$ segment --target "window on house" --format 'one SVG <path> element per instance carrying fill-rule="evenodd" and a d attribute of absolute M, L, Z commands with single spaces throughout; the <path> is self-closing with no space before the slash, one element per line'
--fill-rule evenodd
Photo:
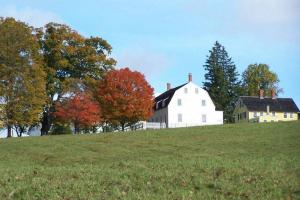
<path fill-rule="evenodd" d="M 275 116 L 275 112 L 273 110 L 272 115 L 274 118 Z"/>
<path fill-rule="evenodd" d="M 290 113 L 290 118 L 293 118 L 293 113 Z"/>
<path fill-rule="evenodd" d="M 195 88 L 195 93 L 198 94 L 199 93 L 198 88 Z"/>
<path fill-rule="evenodd" d="M 263 116 L 263 112 L 260 112 L 260 116 Z"/>
<path fill-rule="evenodd" d="M 202 116 L 202 122 L 205 123 L 206 123 L 206 115 L 204 113 Z"/>
<path fill-rule="evenodd" d="M 253 117 L 257 117 L 257 112 L 254 112 L 253 115 Z"/>
<path fill-rule="evenodd" d="M 188 88 L 184 88 L 184 93 L 188 93 Z"/>
<path fill-rule="evenodd" d="M 182 122 L 182 114 L 178 114 L 178 122 Z"/>
<path fill-rule="evenodd" d="M 156 109 L 158 109 L 159 102 L 157 102 L 156 105 Z"/>
<path fill-rule="evenodd" d="M 202 100 L 202 106 L 206 106 L 206 100 Z"/>
<path fill-rule="evenodd" d="M 181 99 L 178 99 L 177 102 L 178 106 L 181 106 L 182 104 L 182 103 Z"/>
<path fill-rule="evenodd" d="M 284 114 L 284 118 L 287 118 L 287 113 L 285 112 Z"/>

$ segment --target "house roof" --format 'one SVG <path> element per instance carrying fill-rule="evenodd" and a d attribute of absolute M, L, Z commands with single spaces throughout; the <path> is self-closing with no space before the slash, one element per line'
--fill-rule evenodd
<path fill-rule="evenodd" d="M 174 88 L 170 89 L 156 97 L 155 100 L 154 110 L 158 110 L 168 106 L 173 96 L 176 91 L 177 90 L 186 85 L 187 83 L 184 84 Z M 164 101 L 164 105 L 163 107 L 163 103 Z"/>
<path fill-rule="evenodd" d="M 261 99 L 258 97 L 247 96 L 243 96 L 241 97 L 240 97 L 242 101 L 249 111 L 266 111 L 267 107 L 268 106 L 269 106 L 271 113 L 272 111 L 283 112 L 300 112 L 297 106 L 293 100 L 292 98 L 277 98 L 273 99 L 269 97 L 264 97 L 266 98 Z"/>

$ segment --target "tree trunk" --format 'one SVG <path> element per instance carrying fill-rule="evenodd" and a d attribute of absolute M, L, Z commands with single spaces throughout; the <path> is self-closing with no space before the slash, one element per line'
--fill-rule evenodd
<path fill-rule="evenodd" d="M 125 129 L 125 123 L 121 123 L 122 130 L 124 133 Z"/>
<path fill-rule="evenodd" d="M 50 119 L 49 112 L 45 111 L 43 113 L 42 123 L 41 121 L 42 125 L 41 130 L 41 135 L 47 135 L 50 129 L 51 125 Z"/>
<path fill-rule="evenodd" d="M 74 123 L 74 130 L 75 134 L 78 134 L 79 132 L 79 128 L 78 123 Z"/>
<path fill-rule="evenodd" d="M 7 138 L 13 137 L 12 136 L 12 129 L 10 125 L 8 125 L 7 128 Z"/>

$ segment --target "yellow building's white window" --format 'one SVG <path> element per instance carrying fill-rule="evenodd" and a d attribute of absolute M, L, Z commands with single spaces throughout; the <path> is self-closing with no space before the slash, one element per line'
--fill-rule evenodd
<path fill-rule="evenodd" d="M 275 112 L 273 110 L 272 115 L 274 118 L 275 116 Z"/>
<path fill-rule="evenodd" d="M 293 118 L 293 113 L 290 113 L 290 118 Z"/>
<path fill-rule="evenodd" d="M 263 112 L 260 112 L 260 116 L 263 116 Z"/>
<path fill-rule="evenodd" d="M 257 112 L 254 112 L 253 115 L 253 117 L 257 117 Z"/>
<path fill-rule="evenodd" d="M 284 118 L 287 118 L 287 113 L 285 112 L 284 114 Z"/>

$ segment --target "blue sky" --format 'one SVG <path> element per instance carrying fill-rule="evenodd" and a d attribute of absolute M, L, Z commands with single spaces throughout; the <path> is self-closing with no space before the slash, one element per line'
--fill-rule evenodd
<path fill-rule="evenodd" d="M 99 36 L 107 40 L 113 47 L 112 55 L 118 62 L 118 67 L 126 66 L 144 73 L 147 79 L 155 89 L 155 93 L 160 93 L 164 91 L 168 81 L 174 86 L 187 82 L 187 73 L 193 73 L 193 80 L 201 86 L 204 79 L 204 73 L 203 66 L 209 51 L 216 40 L 225 46 L 236 65 L 240 74 L 250 63 L 267 63 L 280 77 L 280 86 L 285 90 L 281 97 L 293 97 L 299 107 L 300 105 L 300 53 L 300 0 L 294 0 L 167 0 L 87 0 L 83 1 L 59 0 L 9 0 L 0 0 L 0 16 L 12 16 L 35 26 L 41 26 L 49 21 L 53 21 L 67 24 L 85 36 Z"/>

